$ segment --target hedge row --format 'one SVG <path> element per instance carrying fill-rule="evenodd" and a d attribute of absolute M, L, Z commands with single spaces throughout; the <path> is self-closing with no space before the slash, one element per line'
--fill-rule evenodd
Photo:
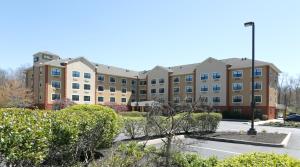
<path fill-rule="evenodd" d="M 148 136 L 157 136 L 164 135 L 165 131 L 170 129 L 172 125 L 171 119 L 161 116 L 149 117 L 151 118 L 143 117 L 123 117 L 123 126 L 124 134 L 129 137 L 133 139 L 137 137 Z M 180 133 L 185 132 L 183 133 L 200 132 L 215 132 L 222 118 L 221 114 L 215 113 L 194 113 L 192 114 L 182 113 L 175 116 L 174 119 L 173 125 L 176 125 L 175 129 L 176 133 Z"/>
<path fill-rule="evenodd" d="M 76 105 L 57 112 L 50 111 L 15 109 L 0 109 L 0 155 L 4 156 L 4 161 L 8 164 L 15 166 L 38 166 L 42 164 L 52 166 L 64 165 L 67 166 L 76 163 L 80 157 L 87 155 L 91 155 L 95 149 L 109 146 L 117 133 L 119 128 L 118 117 L 111 108 L 95 105 Z"/>

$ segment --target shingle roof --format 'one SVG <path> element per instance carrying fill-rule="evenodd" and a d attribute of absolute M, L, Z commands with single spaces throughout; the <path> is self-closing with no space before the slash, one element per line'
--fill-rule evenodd
<path fill-rule="evenodd" d="M 130 70 L 117 67 L 94 63 L 97 69 L 98 74 L 99 73 L 111 75 L 127 77 L 132 78 L 137 78 L 135 77 L 139 75 L 139 72 Z"/>
<path fill-rule="evenodd" d="M 73 59 L 69 58 L 67 59 L 59 59 L 53 60 L 43 63 L 43 65 L 48 65 L 58 67 L 64 67 L 62 63 L 66 63 L 71 60 Z"/>
<path fill-rule="evenodd" d="M 252 59 L 242 58 L 244 59 L 238 58 L 230 58 L 226 59 L 220 60 L 227 64 L 232 66 L 230 68 L 230 69 L 234 69 L 243 68 L 251 67 L 252 65 Z M 273 64 L 268 62 L 257 60 L 255 60 L 255 66 L 263 66 L 268 65 L 270 66 L 275 70 L 280 73 L 281 71 Z"/>
<path fill-rule="evenodd" d="M 200 63 L 196 63 L 194 64 L 183 65 L 177 66 L 169 67 L 172 71 L 173 72 L 172 75 L 179 75 L 193 73 L 193 72 Z"/>

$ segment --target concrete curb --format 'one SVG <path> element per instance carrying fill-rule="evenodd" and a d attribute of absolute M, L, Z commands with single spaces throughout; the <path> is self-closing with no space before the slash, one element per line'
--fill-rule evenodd
<path fill-rule="evenodd" d="M 277 119 L 272 119 L 270 120 L 262 121 L 254 122 L 254 124 L 255 126 L 262 125 L 266 123 L 277 122 L 283 122 L 283 120 Z M 252 123 L 250 122 L 246 121 L 248 122 L 244 122 L 244 124 L 246 124 L 250 125 Z"/>
<path fill-rule="evenodd" d="M 291 132 L 289 132 L 282 142 L 279 144 L 270 143 L 258 142 L 242 140 L 228 139 L 224 138 L 210 137 L 194 136 L 188 136 L 191 138 L 201 139 L 215 141 L 225 142 L 232 143 L 241 144 L 245 144 L 259 146 L 277 147 L 286 147 L 288 143 L 291 136 Z"/>
<path fill-rule="evenodd" d="M 159 144 L 163 142 L 162 140 L 166 140 L 166 138 L 156 138 L 158 139 L 154 139 L 146 141 L 141 141 L 137 143 L 140 144 L 144 144 L 142 145 L 146 144 L 146 146 L 151 145 Z M 174 135 L 173 140 L 181 140 L 185 139 L 185 136 L 183 135 L 177 135 L 179 136 L 175 136 Z"/>

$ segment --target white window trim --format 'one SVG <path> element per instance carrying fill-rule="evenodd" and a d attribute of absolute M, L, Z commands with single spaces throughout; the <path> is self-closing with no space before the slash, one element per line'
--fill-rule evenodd
<path fill-rule="evenodd" d="M 222 78 L 222 76 L 220 72 L 212 72 L 212 76 L 211 76 L 213 80 L 218 80 Z M 214 74 L 219 74 L 220 76 L 220 78 L 216 78 L 216 79 L 213 78 Z"/>
<path fill-rule="evenodd" d="M 105 76 L 101 74 L 97 76 L 97 80 L 103 82 L 105 81 Z M 99 76 L 102 76 L 103 78 L 103 80 L 99 80 Z"/>
<path fill-rule="evenodd" d="M 97 88 L 97 92 L 104 92 L 104 85 L 98 85 Z M 103 87 L 103 91 L 99 91 L 98 87 L 99 89 L 99 86 L 102 86 Z"/>
<path fill-rule="evenodd" d="M 158 83 L 162 85 L 165 84 L 165 79 L 164 78 L 160 78 L 159 80 L 158 78 Z M 160 83 L 160 80 L 163 80 L 163 83 Z"/>
<path fill-rule="evenodd" d="M 232 90 L 235 91 L 243 91 L 244 89 L 243 83 L 241 82 L 236 82 L 232 83 Z M 235 90 L 234 88 L 234 84 L 241 84 L 242 86 L 240 87 L 243 87 L 239 90 Z"/>
<path fill-rule="evenodd" d="M 152 78 L 150 82 L 152 86 L 153 85 L 156 85 L 157 83 L 157 79 L 153 79 Z M 152 81 L 154 81 L 155 80 L 155 84 L 152 83 Z"/>
<path fill-rule="evenodd" d="M 122 87 L 121 89 L 121 93 L 124 94 L 127 94 L 127 89 L 126 87 Z M 125 93 L 122 91 L 124 88 L 126 91 Z"/>
<path fill-rule="evenodd" d="M 215 103 L 221 103 L 221 98 L 220 96 L 214 96 L 213 98 L 212 96 L 212 102 Z M 220 100 L 219 102 L 214 102 L 214 98 L 215 98 L 218 97 Z"/>
<path fill-rule="evenodd" d="M 80 100 L 80 96 L 79 94 L 72 94 L 71 97 L 71 101 L 75 102 L 79 102 Z M 73 101 L 72 96 L 74 96 L 72 95 L 77 96 L 79 97 L 78 100 L 79 101 Z"/>
<path fill-rule="evenodd" d="M 147 89 L 146 91 L 146 89 L 141 89 L 139 90 L 140 92 L 139 93 L 140 95 L 146 95 L 147 93 Z M 142 93 L 144 94 L 141 93 L 141 90 L 145 90 L 146 92 L 146 93 Z"/>
<path fill-rule="evenodd" d="M 112 103 L 116 103 L 116 97 L 112 96 L 109 97 L 109 102 Z M 111 102 L 111 98 L 114 98 L 115 99 L 114 102 Z"/>
<path fill-rule="evenodd" d="M 61 93 L 52 93 L 51 96 L 51 101 L 56 101 L 54 100 L 53 99 L 53 95 L 58 94 L 60 98 L 59 100 L 61 100 Z"/>
<path fill-rule="evenodd" d="M 254 100 L 255 98 L 255 96 L 260 96 L 261 98 L 261 102 L 255 102 L 255 104 L 261 104 L 263 100 L 262 95 L 254 95 Z M 250 96 L 250 101 L 252 101 L 252 96 Z"/>
<path fill-rule="evenodd" d="M 116 83 L 116 79 L 117 81 L 116 77 L 110 76 L 109 77 L 109 83 Z M 111 82 L 111 78 L 114 78 L 115 81 L 113 82 Z"/>
<path fill-rule="evenodd" d="M 156 94 L 157 93 L 157 89 L 150 89 L 150 94 Z M 155 93 L 152 93 L 152 90 L 155 90 Z"/>
<path fill-rule="evenodd" d="M 158 93 L 162 95 L 163 94 L 165 94 L 165 88 L 159 88 L 158 91 Z M 164 89 L 164 93 L 160 93 L 160 89 Z"/>
<path fill-rule="evenodd" d="M 122 104 L 127 103 L 127 98 L 125 97 L 121 97 L 121 103 L 124 103 Z M 122 101 L 122 99 L 125 99 L 125 102 Z"/>
<path fill-rule="evenodd" d="M 200 88 L 200 92 L 208 92 L 209 90 L 209 89 L 208 85 L 201 85 Z M 203 91 L 201 90 L 202 88 L 203 87 L 206 86 L 207 87 L 207 91 Z"/>
<path fill-rule="evenodd" d="M 62 70 L 59 68 L 51 68 L 51 76 L 58 77 L 56 76 L 61 76 L 61 74 Z M 60 73 L 59 75 L 53 75 L 52 70 L 55 70 L 53 69 L 57 69 L 61 72 Z"/>
<path fill-rule="evenodd" d="M 87 84 L 83 84 L 83 90 L 86 91 L 91 91 L 92 87 L 91 84 Z M 88 90 L 89 89 L 84 89 L 84 86 L 86 85 L 90 85 L 90 89 Z"/>
<path fill-rule="evenodd" d="M 200 75 L 200 79 L 201 81 L 205 81 L 209 80 L 209 73 L 201 73 Z M 202 79 L 202 75 L 207 75 L 207 79 Z"/>
<path fill-rule="evenodd" d="M 243 102 L 243 96 L 241 95 L 233 95 L 232 98 L 232 103 L 235 104 L 242 104 Z M 240 96 L 241 98 L 241 102 L 234 102 L 234 97 L 237 97 L 235 96 Z"/>
<path fill-rule="evenodd" d="M 97 102 L 100 103 L 104 103 L 104 96 L 97 96 Z M 103 101 L 99 101 L 99 97 L 102 97 L 103 99 Z"/>
<path fill-rule="evenodd" d="M 174 87 L 173 88 L 173 93 L 175 94 L 176 93 L 180 93 L 180 87 Z M 176 90 L 178 88 L 178 92 L 175 92 L 175 88 Z"/>
<path fill-rule="evenodd" d="M 178 97 L 174 97 L 173 100 L 173 102 L 176 104 L 180 103 L 180 97 L 176 96 Z M 178 102 L 174 102 L 177 100 L 178 98 Z"/>
<path fill-rule="evenodd" d="M 193 76 L 191 73 L 190 75 L 186 75 L 185 78 L 185 82 L 193 82 L 193 80 L 194 79 Z M 189 81 L 186 79 L 190 77 L 187 76 L 192 76 L 191 78 L 193 79 L 191 81 Z"/>
<path fill-rule="evenodd" d="M 174 76 L 173 81 L 173 83 L 177 83 L 176 84 L 180 83 L 180 77 L 175 77 Z M 175 82 L 175 80 L 174 82 L 175 78 L 178 78 L 178 82 Z"/>
<path fill-rule="evenodd" d="M 263 68 L 259 67 L 255 68 L 254 73 L 254 77 L 262 77 L 263 75 Z M 255 75 L 255 70 L 258 69 L 262 70 L 261 71 L 261 75 Z M 250 71 L 250 75 L 252 78 L 252 68 Z"/>
<path fill-rule="evenodd" d="M 51 82 L 51 87 L 55 89 L 61 89 L 61 81 L 53 80 Z M 60 87 L 59 88 L 53 87 L 53 82 L 59 82 Z"/>
<path fill-rule="evenodd" d="M 263 89 L 263 85 L 261 81 L 255 81 L 254 84 L 255 87 L 255 83 L 260 83 L 261 84 L 261 88 L 259 89 L 253 89 L 256 90 L 262 90 Z M 252 88 L 252 82 L 250 82 L 250 91 Z"/>
<path fill-rule="evenodd" d="M 213 84 L 212 87 L 212 91 L 213 93 L 217 93 L 221 92 L 222 88 L 220 84 Z M 220 86 L 220 90 L 214 90 L 214 87 L 217 85 L 219 88 Z"/>
<path fill-rule="evenodd" d="M 92 96 L 87 96 L 90 97 L 90 100 L 89 101 L 85 101 L 84 97 L 86 96 L 84 94 L 83 98 L 83 102 L 91 102 L 91 97 Z"/>
<path fill-rule="evenodd" d="M 193 93 L 193 86 L 185 86 L 185 93 Z M 191 92 L 187 92 L 187 88 L 190 87 L 192 88 L 192 91 Z"/>
<path fill-rule="evenodd" d="M 125 78 L 121 78 L 121 84 L 123 85 L 127 85 L 127 79 Z M 125 80 L 125 83 L 123 83 L 123 80 Z"/>
<path fill-rule="evenodd" d="M 110 86 L 109 89 L 110 94 L 111 93 L 116 93 L 116 89 L 116 87 L 114 86 Z M 114 88 L 115 90 L 114 92 L 111 91 L 111 88 Z"/>
<path fill-rule="evenodd" d="M 72 90 L 80 90 L 80 83 L 76 82 L 72 82 Z M 73 83 L 79 84 L 79 89 L 74 89 L 73 87 Z"/>
<path fill-rule="evenodd" d="M 87 72 L 84 72 L 84 79 L 91 79 L 92 77 L 91 73 Z M 85 74 L 90 74 L 90 78 L 85 78 Z"/>
<path fill-rule="evenodd" d="M 80 78 L 80 71 L 72 71 L 72 77 L 74 78 Z M 79 77 L 75 76 L 76 77 L 73 76 L 73 72 L 79 72 Z"/>
<path fill-rule="evenodd" d="M 243 78 L 244 74 L 243 75 L 243 70 L 233 70 L 232 73 L 232 77 L 235 78 Z M 242 76 L 240 77 L 235 77 L 234 74 L 235 71 L 237 71 L 241 72 Z"/>

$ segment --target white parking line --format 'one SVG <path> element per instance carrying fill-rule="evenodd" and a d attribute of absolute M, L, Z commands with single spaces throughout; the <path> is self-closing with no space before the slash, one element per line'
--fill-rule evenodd
<path fill-rule="evenodd" d="M 240 154 L 241 154 L 241 153 L 229 151 L 218 149 L 203 147 L 196 146 L 188 145 L 187 146 L 195 148 L 202 149 L 211 150 L 221 152 L 232 154 L 238 154 L 236 155 Z"/>

